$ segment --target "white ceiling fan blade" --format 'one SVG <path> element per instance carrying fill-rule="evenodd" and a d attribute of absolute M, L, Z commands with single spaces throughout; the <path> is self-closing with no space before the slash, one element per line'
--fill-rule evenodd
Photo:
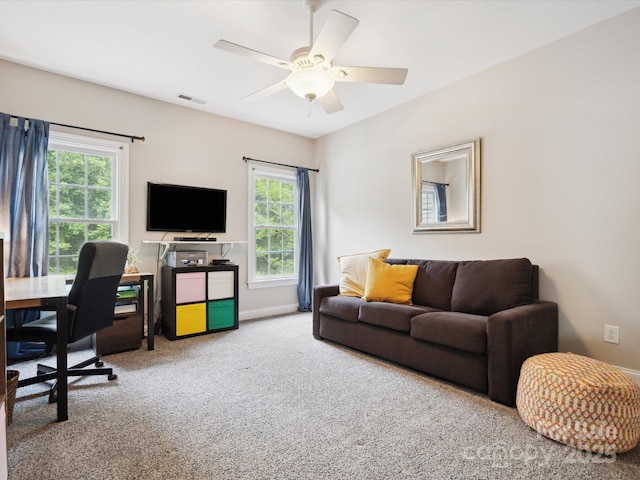
<path fill-rule="evenodd" d="M 338 71 L 343 71 L 346 75 L 343 77 L 338 76 L 335 81 L 348 82 L 372 83 L 385 84 L 402 85 L 407 77 L 408 69 L 398 68 L 361 67 L 340 67 L 335 67 L 334 70 Z"/>
<path fill-rule="evenodd" d="M 291 66 L 289 62 L 267 54 L 238 45 L 234 43 L 223 40 L 218 40 L 214 45 L 215 48 L 250 58 L 281 68 L 291 70 Z"/>
<path fill-rule="evenodd" d="M 339 49 L 359 24 L 359 20 L 332 9 L 326 22 L 313 45 L 309 54 L 310 59 L 317 55 L 322 55 L 325 61 L 330 62 L 333 58 Z"/>
<path fill-rule="evenodd" d="M 263 99 L 272 94 L 287 88 L 286 79 L 279 82 L 258 91 L 251 94 L 247 96 L 243 97 L 243 100 L 258 101 Z"/>
<path fill-rule="evenodd" d="M 329 114 L 334 113 L 343 110 L 344 108 L 342 104 L 334 90 L 332 89 L 326 94 L 322 97 L 318 99 L 319 102 L 322 106 L 328 115 Z"/>

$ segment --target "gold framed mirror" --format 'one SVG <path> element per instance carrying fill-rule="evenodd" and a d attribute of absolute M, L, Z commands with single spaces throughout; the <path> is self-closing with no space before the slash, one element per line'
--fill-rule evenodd
<path fill-rule="evenodd" d="M 413 233 L 448 232 L 480 232 L 480 171 L 481 167 L 480 148 L 480 138 L 469 141 L 422 151 L 412 154 L 413 206 Z"/>

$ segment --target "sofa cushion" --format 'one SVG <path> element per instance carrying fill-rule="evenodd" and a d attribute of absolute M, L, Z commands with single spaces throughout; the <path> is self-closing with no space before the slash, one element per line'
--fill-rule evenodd
<path fill-rule="evenodd" d="M 421 314 L 412 318 L 410 334 L 413 338 L 443 345 L 469 352 L 481 354 L 487 354 L 487 339 L 486 326 L 488 317 L 457 312 L 447 312 L 441 311 Z"/>
<path fill-rule="evenodd" d="M 361 299 L 368 301 L 388 302 L 402 304 L 411 304 L 414 283 L 417 271 L 419 267 L 416 265 L 391 265 L 376 259 L 369 257 L 369 267 L 366 279 L 364 295 Z"/>
<path fill-rule="evenodd" d="M 451 298 L 453 286 L 455 281 L 458 262 L 454 261 L 444 261 L 431 260 L 420 262 L 419 268 L 414 285 L 413 298 L 413 304 L 427 305 L 442 310 L 451 310 Z"/>
<path fill-rule="evenodd" d="M 411 326 L 411 318 L 417 315 L 434 310 L 428 307 L 412 305 L 405 305 L 381 302 L 371 302 L 361 304 L 358 320 L 362 322 L 402 332 L 409 333 Z"/>
<path fill-rule="evenodd" d="M 346 320 L 354 322 L 358 322 L 359 306 L 365 303 L 365 302 L 359 298 L 344 296 L 332 296 L 328 297 L 325 297 L 321 300 L 319 308 L 320 313 L 340 318 Z"/>
<path fill-rule="evenodd" d="M 461 312 L 483 315 L 488 315 L 514 307 L 531 303 L 532 266 L 529 260 L 525 258 L 517 259 L 478 261 L 467 261 L 459 262 L 453 287 L 451 302 L 451 310 Z"/>
<path fill-rule="evenodd" d="M 338 259 L 340 266 L 341 275 L 339 285 L 340 295 L 348 296 L 363 297 L 366 279 L 369 266 L 368 262 L 370 257 L 382 260 L 386 259 L 390 253 L 390 249 L 381 249 L 373 252 L 339 256 Z"/>

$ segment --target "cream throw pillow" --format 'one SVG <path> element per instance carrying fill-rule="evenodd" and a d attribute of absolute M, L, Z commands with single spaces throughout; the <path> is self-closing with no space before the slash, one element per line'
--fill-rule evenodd
<path fill-rule="evenodd" d="M 412 298 L 413 288 L 418 269 L 418 265 L 391 265 L 375 259 L 369 258 L 369 268 L 366 280 L 365 289 L 363 300 L 368 301 L 388 302 L 408 305 L 412 304 Z"/>
<path fill-rule="evenodd" d="M 338 259 L 340 266 L 341 275 L 339 285 L 339 291 L 340 295 L 361 297 L 364 295 L 364 291 L 369 265 L 369 258 L 384 260 L 388 257 L 391 251 L 390 249 L 383 249 L 372 252 L 339 256 Z"/>

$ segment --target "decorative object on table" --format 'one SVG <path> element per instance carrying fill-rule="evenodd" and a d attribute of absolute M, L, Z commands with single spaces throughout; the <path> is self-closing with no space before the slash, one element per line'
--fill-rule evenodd
<path fill-rule="evenodd" d="M 517 390 L 516 403 L 520 416 L 526 424 L 544 436 L 578 449 L 607 455 L 624 452 L 633 449 L 640 439 L 640 387 L 615 367 L 600 361 L 572 353 L 546 353 L 531 357 L 523 363 Z"/>
<path fill-rule="evenodd" d="M 138 255 L 139 251 L 137 250 L 131 249 L 128 251 L 124 273 L 128 274 L 139 273 L 139 271 L 135 264 L 140 262 L 138 259 Z"/>

